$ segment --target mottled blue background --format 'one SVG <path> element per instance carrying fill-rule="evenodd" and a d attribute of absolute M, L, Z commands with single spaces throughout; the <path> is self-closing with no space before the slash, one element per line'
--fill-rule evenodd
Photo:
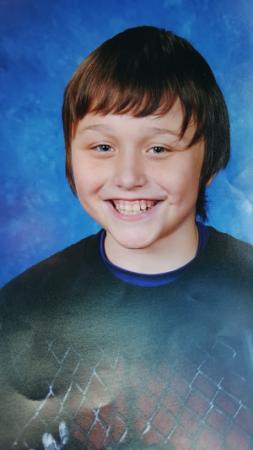
<path fill-rule="evenodd" d="M 60 117 L 63 89 L 75 68 L 90 51 L 104 40 L 127 27 L 148 24 L 164 27 L 188 38 L 208 60 L 225 95 L 230 111 L 232 134 L 232 159 L 225 173 L 220 174 L 209 190 L 209 223 L 253 244 L 253 157 L 252 146 L 253 132 L 251 125 L 253 113 L 253 53 L 252 49 L 253 29 L 253 3 L 246 0 L 150 0 L 112 0 L 87 2 L 83 0 L 60 1 L 44 0 L 0 0 L 1 52 L 0 56 L 1 168 L 1 225 L 0 234 L 2 254 L 1 259 L 1 284 L 34 263 L 92 232 L 98 229 L 97 225 L 84 213 L 67 186 L 64 174 L 64 148 Z"/>

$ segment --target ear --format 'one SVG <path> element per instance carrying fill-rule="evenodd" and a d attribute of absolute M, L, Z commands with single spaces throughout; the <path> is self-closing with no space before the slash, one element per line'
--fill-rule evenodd
<path fill-rule="evenodd" d="M 206 187 L 210 186 L 213 180 L 216 176 L 216 173 L 214 174 L 210 177 L 206 183 Z"/>

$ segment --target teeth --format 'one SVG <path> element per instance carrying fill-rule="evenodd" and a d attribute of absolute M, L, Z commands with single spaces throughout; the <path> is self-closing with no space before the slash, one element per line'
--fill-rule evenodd
<path fill-rule="evenodd" d="M 113 203 L 116 209 L 121 213 L 131 215 L 136 215 L 144 212 L 149 209 L 153 207 L 157 202 L 152 200 L 140 200 L 132 201 L 118 200 L 114 200 Z"/>
<path fill-rule="evenodd" d="M 140 205 L 140 209 L 142 210 L 146 210 L 146 207 L 150 205 L 147 204 L 151 202 L 146 202 L 143 200 L 141 200 Z"/>

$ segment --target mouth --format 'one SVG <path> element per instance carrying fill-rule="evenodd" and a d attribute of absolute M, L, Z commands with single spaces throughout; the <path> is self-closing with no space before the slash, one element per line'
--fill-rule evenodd
<path fill-rule="evenodd" d="M 135 216 L 144 214 L 148 211 L 150 210 L 160 202 L 160 200 L 149 200 L 145 199 L 135 200 L 131 200 L 113 199 L 115 200 L 110 200 L 110 202 L 116 211 L 121 214 L 129 216 Z"/>

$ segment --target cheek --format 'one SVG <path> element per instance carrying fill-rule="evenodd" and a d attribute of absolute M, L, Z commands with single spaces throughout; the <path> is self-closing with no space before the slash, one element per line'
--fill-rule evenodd
<path fill-rule="evenodd" d="M 169 192 L 177 194 L 183 193 L 184 195 L 188 192 L 198 191 L 200 171 L 193 167 L 188 165 L 181 164 L 177 166 L 170 169 L 169 171 L 165 172 L 161 175 L 161 173 L 156 177 L 157 183 L 163 186 Z"/>
<path fill-rule="evenodd" d="M 199 189 L 199 185 L 200 169 L 197 162 L 193 161 L 186 163 L 185 161 L 181 161 L 172 168 L 172 166 L 168 172 L 163 174 L 161 178 L 157 178 L 157 182 L 167 191 L 168 197 L 170 204 L 179 207 L 193 207 L 196 203 L 198 195 Z M 195 162 L 197 164 L 194 166 Z"/>
<path fill-rule="evenodd" d="M 100 187 L 103 182 L 103 175 L 100 170 L 98 166 L 93 163 L 82 158 L 72 157 L 72 164 L 73 176 L 78 196 L 84 196 L 89 195 L 96 192 Z"/>

